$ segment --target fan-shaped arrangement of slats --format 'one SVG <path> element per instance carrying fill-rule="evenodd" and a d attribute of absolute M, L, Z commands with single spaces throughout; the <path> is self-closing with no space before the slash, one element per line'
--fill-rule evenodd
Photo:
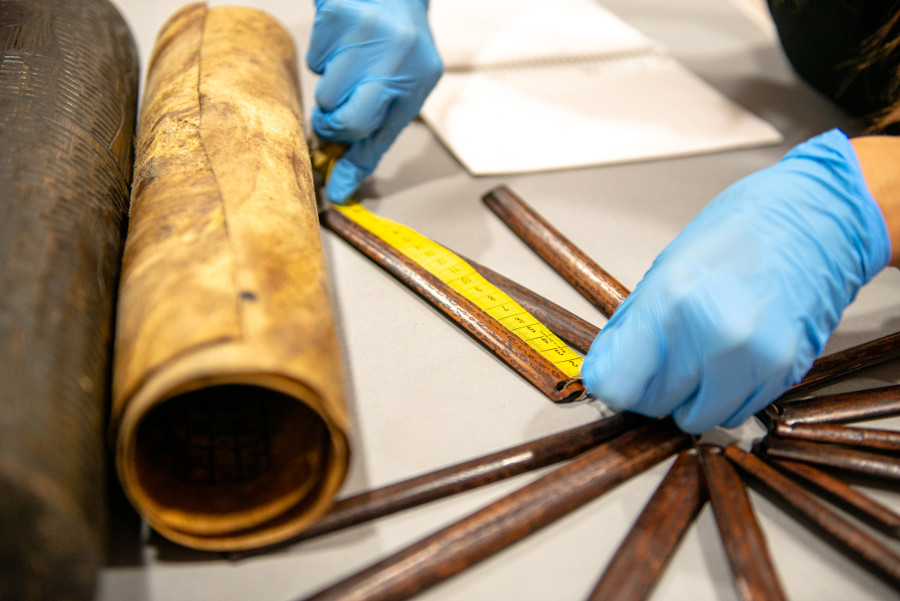
<path fill-rule="evenodd" d="M 748 451 L 734 445 L 705 444 L 677 429 L 668 419 L 654 420 L 628 414 L 616 415 L 583 426 L 338 501 L 327 515 L 292 544 L 548 465 L 561 464 L 504 497 L 306 599 L 312 601 L 408 599 L 512 545 L 653 466 L 676 455 L 675 460 L 600 577 L 589 599 L 648 599 L 681 540 L 707 501 L 711 506 L 732 571 L 738 598 L 768 600 L 785 598 L 747 492 L 752 485 L 892 587 L 900 591 L 900 556 L 883 538 L 900 538 L 900 515 L 851 485 L 863 478 L 892 487 L 900 480 L 900 432 L 847 424 L 900 415 L 900 385 L 809 398 L 810 391 L 863 369 L 900 358 L 899 332 L 819 359 L 801 383 L 757 416 L 767 426 L 767 434 Z M 611 313 L 628 292 L 508 189 L 499 187 L 484 197 L 488 204 L 525 242 L 607 315 Z M 481 265 L 479 271 L 580 352 L 584 352 L 599 329 L 558 306 Z M 407 283 L 420 276 L 412 265 L 398 273 L 389 267 L 376 238 L 366 239 L 366 255 Z M 358 233 L 329 212 L 322 216 L 325 225 L 359 248 Z M 459 311 L 443 311 L 446 316 L 459 321 Z M 422 295 L 440 309 L 447 304 Z"/>

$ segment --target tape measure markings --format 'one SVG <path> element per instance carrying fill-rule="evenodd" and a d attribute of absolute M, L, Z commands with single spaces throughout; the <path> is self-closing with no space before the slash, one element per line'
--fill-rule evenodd
<path fill-rule="evenodd" d="M 357 203 L 346 205 L 333 205 L 334 209 L 380 238 L 481 308 L 559 368 L 566 376 L 575 377 L 579 376 L 582 359 L 579 355 L 504 292 L 489 282 L 465 261 L 447 249 L 410 228 L 372 213 Z"/>

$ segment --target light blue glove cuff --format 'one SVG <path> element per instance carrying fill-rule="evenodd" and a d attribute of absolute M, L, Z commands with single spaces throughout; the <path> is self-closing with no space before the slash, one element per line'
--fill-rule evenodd
<path fill-rule="evenodd" d="M 809 223 L 808 232 L 819 231 L 819 224 L 824 232 L 836 227 L 842 238 L 821 241 L 823 254 L 834 259 L 836 268 L 831 273 L 848 275 L 849 279 L 845 284 L 846 304 L 852 302 L 860 286 L 865 284 L 890 263 L 891 244 L 884 216 L 866 184 L 853 144 L 841 130 L 833 129 L 795 147 L 778 164 L 742 180 L 735 186 L 753 186 L 760 182 L 763 188 L 776 186 L 770 190 L 772 200 L 785 196 L 779 181 L 771 177 L 770 170 L 807 180 L 806 194 L 801 198 L 788 197 L 796 205 L 793 209 L 799 225 L 810 220 L 833 223 L 831 227 L 820 223 Z M 778 206 L 778 199 L 769 209 L 775 214 L 791 208 Z M 849 246 L 840 246 L 841 239 L 849 242 Z M 847 252 L 835 252 L 842 248 Z"/>
<path fill-rule="evenodd" d="M 717 425 L 735 426 L 771 402 L 805 375 L 861 286 L 887 265 L 892 252 L 885 221 L 865 182 L 852 145 L 844 134 L 834 129 L 794 148 L 779 163 L 737 182 L 707 206 L 657 258 L 650 270 L 600 333 L 586 356 L 582 371 L 589 392 L 615 410 L 629 410 L 652 416 L 672 415 L 687 432 L 701 433 Z"/>

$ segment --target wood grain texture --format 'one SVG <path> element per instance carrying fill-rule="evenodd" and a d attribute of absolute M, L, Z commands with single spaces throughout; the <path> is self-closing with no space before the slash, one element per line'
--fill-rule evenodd
<path fill-rule="evenodd" d="M 103 430 L 109 398 L 108 378 L 114 307 L 128 205 L 138 74 L 136 48 L 129 29 L 115 8 L 105 0 L 0 0 L 0 258 L 0 526 L 0 600 L 93 599 L 98 566 L 103 557 L 105 460 Z"/>
<path fill-rule="evenodd" d="M 768 549 L 765 537 L 759 525 L 745 486 L 736 470 L 726 458 L 721 448 L 710 445 L 701 445 L 698 453 L 708 496 L 716 521 L 722 542 L 733 573 L 735 588 L 738 598 L 744 601 L 773 601 L 786 599 Z"/>
<path fill-rule="evenodd" d="M 554 402 L 567 403 L 581 400 L 587 395 L 581 378 L 570 378 L 545 357 L 512 331 L 504 326 L 487 312 L 380 238 L 335 210 L 326 210 L 320 216 L 323 225 L 338 235 L 429 303 Z"/>
<path fill-rule="evenodd" d="M 617 550 L 591 594 L 589 601 L 636 601 L 648 599 L 665 570 L 683 537 L 702 509 L 707 499 L 700 473 L 698 460 L 693 450 L 686 450 L 681 452 Z"/>
<path fill-rule="evenodd" d="M 482 197 L 483 202 L 522 240 L 571 285 L 606 316 L 610 318 L 630 292 L 620 283 L 507 187 L 499 186 Z"/>
<path fill-rule="evenodd" d="M 579 508 L 591 500 L 676 453 L 688 444 L 690 438 L 668 421 L 645 424 L 594 448 L 501 499 L 332 586 L 310 597 L 306 601 L 397 601 L 409 598 L 471 567 Z"/>
<path fill-rule="evenodd" d="M 802 381 L 791 389 L 785 395 L 785 399 L 799 398 L 824 385 L 864 369 L 892 361 L 900 358 L 900 331 L 865 343 L 823 356 L 817 359 Z"/>
<path fill-rule="evenodd" d="M 872 498 L 834 476 L 804 463 L 785 460 L 770 460 L 770 464 L 788 474 L 797 477 L 819 493 L 864 521 L 872 525 L 884 534 L 900 540 L 900 515 L 891 508 Z"/>
<path fill-rule="evenodd" d="M 307 540 L 415 507 L 567 460 L 636 426 L 642 419 L 629 415 L 614 415 L 593 422 L 414 477 L 338 500 L 325 515 L 297 537 L 286 542 L 291 544 Z M 267 550 L 231 554 L 230 559 L 242 559 Z"/>
<path fill-rule="evenodd" d="M 760 443 L 760 450 L 767 457 L 808 463 L 822 467 L 833 468 L 852 474 L 863 475 L 895 482 L 900 481 L 900 458 L 895 454 L 885 454 L 830 444 L 789 439 L 770 434 Z"/>
<path fill-rule="evenodd" d="M 900 384 L 882 387 L 827 395 L 773 405 L 772 417 L 787 424 L 848 423 L 900 415 Z"/>
<path fill-rule="evenodd" d="M 856 427 L 826 424 L 799 424 L 791 425 L 780 422 L 776 422 L 773 434 L 782 438 L 841 445 L 877 451 L 896 455 L 900 455 L 900 432 L 892 430 Z"/>
<path fill-rule="evenodd" d="M 527 288 L 479 263 L 464 257 L 464 260 L 474 267 L 484 278 L 505 292 L 516 302 L 575 350 L 585 356 L 601 328 L 596 326 Z"/>
<path fill-rule="evenodd" d="M 755 483 L 783 500 L 793 512 L 802 518 L 800 522 L 813 527 L 814 531 L 838 548 L 859 564 L 881 578 L 895 589 L 900 591 L 900 555 L 892 548 L 846 518 L 786 476 L 767 464 L 754 454 L 746 453 L 734 446 L 729 446 L 724 453 L 735 465 L 752 477 Z"/>
<path fill-rule="evenodd" d="M 200 3 L 185 6 L 162 27 L 151 59 L 138 127 L 132 209 L 123 265 L 115 359 L 113 421 L 118 471 L 126 493 L 144 518 L 164 536 L 188 547 L 215 550 L 237 550 L 269 545 L 297 534 L 326 510 L 343 479 L 348 465 L 347 427 L 343 380 L 300 105 L 295 49 L 289 33 L 271 17 L 257 10 L 235 7 L 209 9 Z"/>

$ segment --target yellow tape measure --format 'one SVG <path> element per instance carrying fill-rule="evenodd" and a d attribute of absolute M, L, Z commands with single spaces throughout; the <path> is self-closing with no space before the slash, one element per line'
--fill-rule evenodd
<path fill-rule="evenodd" d="M 469 264 L 451 251 L 408 227 L 374 214 L 357 202 L 345 205 L 331 205 L 341 214 L 378 237 L 493 317 L 501 324 L 554 364 L 568 377 L 577 377 L 580 373 L 582 358 L 551 331 L 504 292 L 489 282 Z"/>

